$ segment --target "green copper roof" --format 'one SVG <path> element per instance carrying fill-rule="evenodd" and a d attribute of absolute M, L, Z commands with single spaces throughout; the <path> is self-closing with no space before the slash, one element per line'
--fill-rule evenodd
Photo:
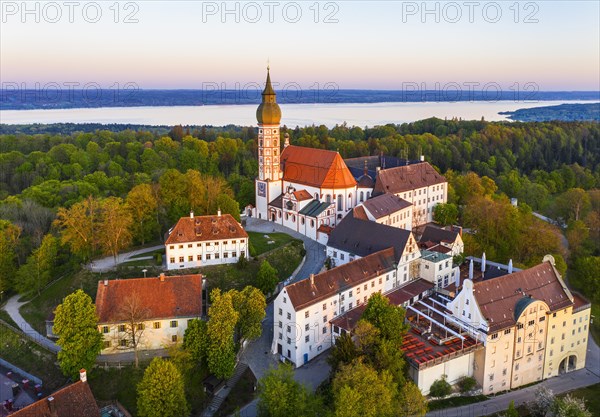
<path fill-rule="evenodd" d="M 520 316 L 525 309 L 526 309 L 528 305 L 536 301 L 536 300 L 528 296 L 523 296 L 523 297 L 519 299 L 515 305 L 514 316 L 515 321 L 517 321 Z"/>

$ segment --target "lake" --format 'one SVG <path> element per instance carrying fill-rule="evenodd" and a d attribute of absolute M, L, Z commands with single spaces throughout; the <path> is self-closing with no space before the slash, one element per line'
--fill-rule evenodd
<path fill-rule="evenodd" d="M 477 121 L 483 117 L 488 121 L 497 121 L 508 120 L 501 112 L 534 107 L 551 106 L 568 103 L 591 103 L 596 101 L 564 101 L 547 101 L 525 102 L 506 101 L 486 102 L 481 101 L 465 102 L 431 102 L 381 103 L 287 104 L 281 105 L 283 117 L 281 123 L 289 127 L 324 124 L 329 127 L 345 122 L 349 125 L 366 126 L 411 122 L 432 117 L 445 118 L 458 118 Z M 34 110 L 0 110 L 0 123 L 11 124 L 91 123 L 114 124 L 171 125 L 208 125 L 221 126 L 231 124 L 248 126 L 256 124 L 256 105 L 219 105 L 162 107 L 158 106 L 146 107 L 116 107 Z"/>

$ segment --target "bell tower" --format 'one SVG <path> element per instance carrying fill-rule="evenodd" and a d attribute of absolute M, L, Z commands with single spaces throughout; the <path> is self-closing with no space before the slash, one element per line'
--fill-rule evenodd
<path fill-rule="evenodd" d="M 266 86 L 262 94 L 262 101 L 257 109 L 258 133 L 258 150 L 259 180 L 280 180 L 282 175 L 280 171 L 280 129 L 281 110 L 276 101 L 276 94 L 272 87 L 270 76 L 269 66 L 267 72 Z"/>
<path fill-rule="evenodd" d="M 281 150 L 280 137 L 280 130 L 281 110 L 276 101 L 276 94 L 272 86 L 270 76 L 270 70 L 267 66 L 267 73 L 266 84 L 262 94 L 262 100 L 256 111 L 256 115 L 258 123 L 258 177 L 256 180 L 256 201 L 257 217 L 272 220 L 268 214 L 268 203 L 280 195 L 282 191 L 282 182 L 283 174 L 280 163 Z"/>

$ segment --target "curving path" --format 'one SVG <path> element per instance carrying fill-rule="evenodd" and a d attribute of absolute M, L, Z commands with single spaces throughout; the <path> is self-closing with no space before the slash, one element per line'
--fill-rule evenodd
<path fill-rule="evenodd" d="M 20 295 L 14 295 L 8 300 L 3 308 L 22 331 L 30 337 L 54 353 L 60 352 L 60 347 L 51 340 L 42 335 L 32 328 L 30 324 L 22 317 L 19 310 L 22 305 L 26 304 L 26 302 L 19 302 Z"/>
<path fill-rule="evenodd" d="M 131 251 L 118 254 L 116 262 L 112 256 L 94 260 L 87 265 L 86 267 L 93 272 L 106 272 L 113 269 L 118 265 L 126 262 L 132 260 L 131 258 L 137 255 L 165 248 L 164 247 L 164 244 Z M 151 259 L 151 257 L 143 257 L 139 258 L 135 258 L 135 260 L 147 259 Z"/>

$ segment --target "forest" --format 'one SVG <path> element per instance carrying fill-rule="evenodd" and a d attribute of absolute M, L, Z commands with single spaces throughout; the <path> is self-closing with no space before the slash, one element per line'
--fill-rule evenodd
<path fill-rule="evenodd" d="M 24 133 L 12 132 L 0 136 L 0 290 L 38 291 L 52 278 L 63 259 L 76 264 L 101 254 L 112 255 L 130 246 L 159 241 L 178 218 L 192 210 L 198 214 L 214 213 L 218 207 L 238 218 L 242 207 L 253 203 L 257 148 L 255 127 L 175 127 L 151 129 L 119 129 L 115 126 L 84 132 L 71 129 L 61 134 L 56 126 L 35 125 Z M 449 179 L 449 217 L 442 222 L 458 222 L 477 231 L 467 242 L 467 249 L 478 255 L 485 250 L 500 262 L 513 258 L 517 264 L 526 266 L 540 262 L 544 251 L 560 256 L 575 270 L 589 269 L 589 262 L 598 268 L 600 217 L 600 124 L 590 122 L 500 122 L 445 120 L 434 118 L 411 123 L 364 128 L 342 124 L 330 129 L 324 126 L 281 128 L 281 134 L 289 133 L 292 144 L 336 150 L 345 158 L 383 154 L 416 161 L 421 155 Z M 533 212 L 539 212 L 553 219 L 559 227 L 534 219 Z M 571 246 L 568 252 L 561 244 L 561 228 Z M 508 198 L 518 198 L 518 209 L 511 205 Z M 45 276 L 31 274 L 40 270 L 48 271 Z M 51 263 L 50 267 L 39 268 L 42 261 Z M 83 229 L 92 237 L 81 239 Z M 490 224 L 481 223 L 491 219 L 497 220 Z"/>

